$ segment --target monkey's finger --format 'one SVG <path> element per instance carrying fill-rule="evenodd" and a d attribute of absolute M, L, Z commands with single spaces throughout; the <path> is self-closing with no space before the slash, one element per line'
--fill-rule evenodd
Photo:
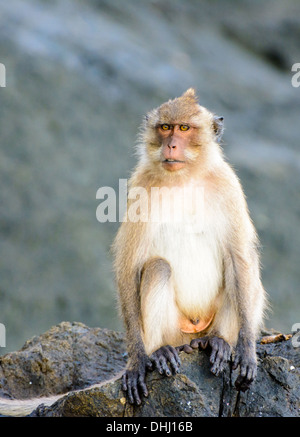
<path fill-rule="evenodd" d="M 122 377 L 122 389 L 125 391 L 127 391 L 127 375 L 125 372 Z"/>
<path fill-rule="evenodd" d="M 243 378 L 247 378 L 248 370 L 248 365 L 246 364 L 242 364 L 244 363 L 240 364 L 240 374 Z"/>
<path fill-rule="evenodd" d="M 240 365 L 240 375 L 238 376 L 236 380 L 235 385 L 238 390 L 244 391 L 248 390 L 251 384 L 255 378 L 256 376 L 257 371 L 257 367 L 256 363 L 251 363 L 247 365 L 245 364 Z"/>
<path fill-rule="evenodd" d="M 148 390 L 145 382 L 144 375 L 140 375 L 138 379 L 138 382 L 144 396 L 147 397 L 148 397 Z"/>
<path fill-rule="evenodd" d="M 132 403 L 136 403 L 134 404 L 140 405 L 141 403 L 141 399 L 139 394 L 138 385 L 138 379 L 137 374 L 133 374 L 128 380 L 129 384 L 129 390 L 128 392 L 130 401 L 132 400 L 131 404 Z"/>
<path fill-rule="evenodd" d="M 249 385 L 250 385 L 255 378 L 257 373 L 257 368 L 256 364 L 250 364 L 247 369 L 246 376 L 247 381 Z"/>
<path fill-rule="evenodd" d="M 200 348 L 205 350 L 208 344 L 208 337 L 203 337 L 201 338 L 197 338 L 192 340 L 190 344 L 190 346 L 194 349 Z"/>
<path fill-rule="evenodd" d="M 219 375 L 223 370 L 223 366 L 218 363 L 216 363 L 211 367 L 210 371 L 211 369 L 211 371 L 215 376 L 219 376 Z"/>
<path fill-rule="evenodd" d="M 257 365 L 254 365 L 251 369 L 251 375 L 250 373 L 251 381 L 252 381 L 256 378 L 257 374 Z"/>
<path fill-rule="evenodd" d="M 233 362 L 232 369 L 235 370 L 237 369 L 241 361 L 241 359 L 239 355 L 236 355 Z"/>
<path fill-rule="evenodd" d="M 134 403 L 138 405 L 142 404 L 141 403 L 141 398 L 140 398 L 138 389 L 136 385 L 134 385 L 133 389 L 133 393 Z"/>
<path fill-rule="evenodd" d="M 248 390 L 250 386 L 251 382 L 252 381 L 249 381 L 240 375 L 239 375 L 236 380 L 235 382 L 235 386 L 237 390 L 244 392 Z"/>
<path fill-rule="evenodd" d="M 134 404 L 135 402 L 133 394 L 133 390 L 132 383 L 130 379 L 128 379 L 127 388 L 127 393 L 129 401 L 130 404 Z"/>
<path fill-rule="evenodd" d="M 243 384 L 244 379 L 245 378 L 241 377 L 241 375 L 237 375 L 239 376 L 237 377 L 235 382 L 235 386 L 237 390 L 241 390 L 241 388 Z M 242 391 L 244 391 L 243 389 Z"/>
<path fill-rule="evenodd" d="M 254 378 L 253 375 L 253 371 L 252 369 L 248 369 L 245 379 L 246 383 L 249 385 L 253 382 Z"/>

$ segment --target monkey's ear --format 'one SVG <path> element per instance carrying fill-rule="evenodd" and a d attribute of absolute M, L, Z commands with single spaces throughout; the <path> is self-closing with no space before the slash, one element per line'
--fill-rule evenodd
<path fill-rule="evenodd" d="M 214 116 L 213 121 L 213 128 L 216 136 L 217 142 L 220 142 L 222 138 L 224 131 L 224 122 L 223 124 L 224 117 L 222 116 Z"/>

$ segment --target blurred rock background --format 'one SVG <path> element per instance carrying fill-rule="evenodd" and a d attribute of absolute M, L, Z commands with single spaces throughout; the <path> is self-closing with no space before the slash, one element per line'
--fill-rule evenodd
<path fill-rule="evenodd" d="M 6 66 L 6 88 L 0 88 L 0 320 L 6 327 L 6 348 L 0 348 L 0 354 L 20 348 L 26 339 L 63 320 L 79 321 L 91 326 L 123 329 L 116 310 L 116 296 L 109 249 L 118 224 L 100 224 L 96 219 L 96 190 L 103 185 L 118 188 L 118 179 L 128 177 L 135 162 L 133 151 L 137 131 L 144 113 L 168 99 L 179 95 L 189 87 L 196 87 L 202 104 L 225 118 L 224 150 L 229 160 L 235 167 L 246 191 L 252 216 L 260 236 L 262 245 L 263 280 L 273 308 L 266 326 L 289 332 L 294 323 L 299 322 L 300 238 L 300 158 L 299 145 L 300 123 L 300 89 L 291 86 L 291 66 L 300 60 L 300 4 L 298 0 L 213 0 L 143 0 L 26 0 L 13 0 L 0 3 L 0 62 Z"/>

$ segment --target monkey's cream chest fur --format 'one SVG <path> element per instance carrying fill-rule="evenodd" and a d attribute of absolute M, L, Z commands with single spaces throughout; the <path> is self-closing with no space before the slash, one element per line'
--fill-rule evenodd
<path fill-rule="evenodd" d="M 196 212 L 192 202 L 185 202 L 184 215 L 180 219 L 172 217 L 159 223 L 150 223 L 149 227 L 152 243 L 149 249 L 149 256 L 164 258 L 170 264 L 172 271 L 172 283 L 175 294 L 175 298 L 179 308 L 186 315 L 197 318 L 207 313 L 215 299 L 222 284 L 222 254 L 218 236 L 220 232 L 220 215 L 216 221 L 216 216 L 209 206 L 205 204 L 204 195 Z M 177 208 L 179 203 L 182 199 L 177 199 Z"/>

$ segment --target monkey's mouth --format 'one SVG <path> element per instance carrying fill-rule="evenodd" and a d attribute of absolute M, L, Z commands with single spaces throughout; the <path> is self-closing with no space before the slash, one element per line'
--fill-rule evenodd
<path fill-rule="evenodd" d="M 185 161 L 170 159 L 166 159 L 162 162 L 165 163 L 172 163 L 170 164 L 175 163 L 185 163 Z"/>
<path fill-rule="evenodd" d="M 165 170 L 172 172 L 174 172 L 181 169 L 185 166 L 185 161 L 178 160 L 172 159 L 165 159 L 166 160 L 162 161 L 162 164 Z"/>

